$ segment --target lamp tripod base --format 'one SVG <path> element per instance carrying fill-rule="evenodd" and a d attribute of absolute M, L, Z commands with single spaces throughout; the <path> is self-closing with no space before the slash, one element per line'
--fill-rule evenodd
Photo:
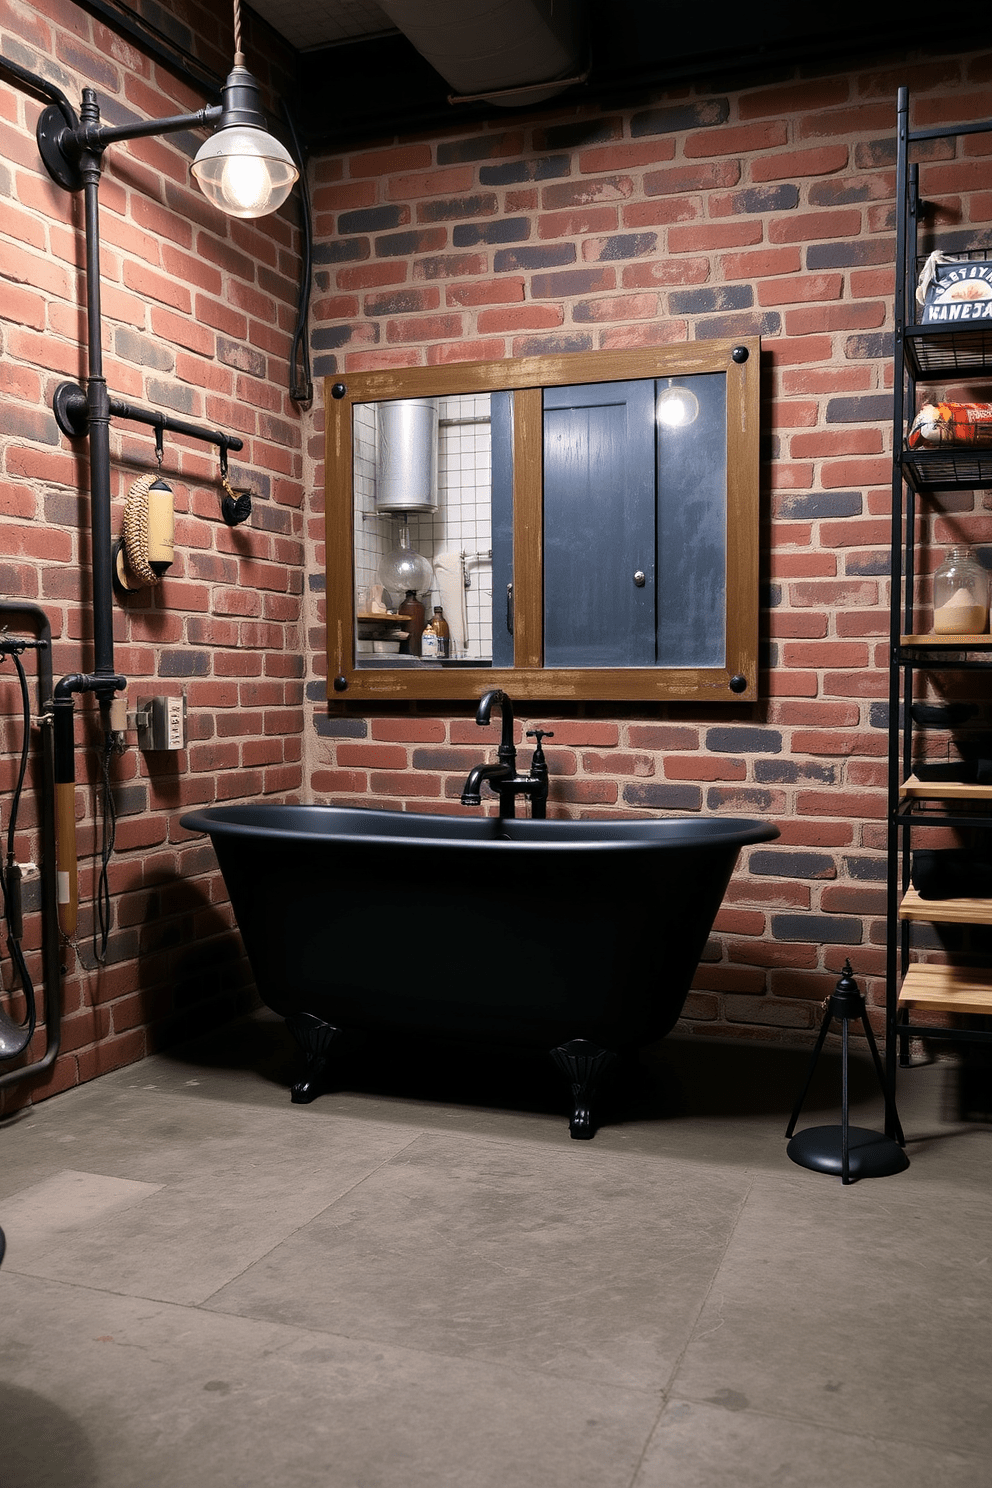
<path fill-rule="evenodd" d="M 893 1093 L 887 1084 L 868 1017 L 865 1001 L 857 986 L 848 959 L 832 996 L 827 999 L 820 1031 L 808 1070 L 806 1082 L 794 1109 L 786 1133 L 788 1157 L 800 1166 L 841 1177 L 843 1184 L 850 1184 L 860 1178 L 887 1176 L 908 1169 L 909 1160 L 903 1150 L 904 1138 L 896 1110 Z M 794 1135 L 796 1125 L 831 1023 L 835 1017 L 842 1024 L 842 1125 L 810 1128 Z M 887 1130 L 894 1133 L 895 1138 L 849 1124 L 849 1024 L 856 1019 L 862 1026 L 884 1098 Z"/>
<path fill-rule="evenodd" d="M 851 1125 L 848 1129 L 848 1181 L 855 1181 L 861 1178 L 889 1176 L 909 1167 L 909 1159 L 897 1142 L 881 1133 Z M 805 1129 L 792 1137 L 786 1149 L 788 1157 L 799 1166 L 844 1178 L 843 1149 L 843 1126 L 822 1126 Z"/>

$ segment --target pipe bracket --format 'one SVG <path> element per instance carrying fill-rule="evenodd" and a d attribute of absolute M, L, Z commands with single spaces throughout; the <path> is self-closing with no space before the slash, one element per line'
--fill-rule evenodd
<path fill-rule="evenodd" d="M 53 398 L 53 411 L 59 428 L 67 436 L 72 438 L 83 436 L 88 433 L 89 417 L 86 394 L 79 385 L 67 381 L 58 385 Z"/>

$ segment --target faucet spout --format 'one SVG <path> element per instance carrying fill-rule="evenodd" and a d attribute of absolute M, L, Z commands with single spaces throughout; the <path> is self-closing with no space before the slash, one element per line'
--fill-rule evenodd
<path fill-rule="evenodd" d="M 488 726 L 494 705 L 500 709 L 502 727 L 496 762 L 477 765 L 470 770 L 461 797 L 463 805 L 481 805 L 481 784 L 487 781 L 499 797 L 499 817 L 504 818 L 514 817 L 517 794 L 530 798 L 532 817 L 545 817 L 548 788 L 548 769 L 541 745 L 542 738 L 552 736 L 545 730 L 532 731 L 537 740 L 530 774 L 518 775 L 514 742 L 514 713 L 512 701 L 501 689 L 492 689 L 485 694 L 478 705 L 476 721 L 479 726 Z"/>

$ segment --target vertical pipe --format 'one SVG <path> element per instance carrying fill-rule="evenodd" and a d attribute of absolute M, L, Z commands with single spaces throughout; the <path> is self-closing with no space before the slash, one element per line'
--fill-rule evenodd
<path fill-rule="evenodd" d="M 99 208 L 100 150 L 85 150 L 79 164 L 84 184 L 88 341 L 87 409 L 90 454 L 91 560 L 94 637 L 94 671 L 97 678 L 114 676 L 111 510 L 110 505 L 109 395 L 103 372 Z M 82 96 L 81 119 L 84 126 L 99 126 L 99 110 L 94 90 L 85 87 Z"/>

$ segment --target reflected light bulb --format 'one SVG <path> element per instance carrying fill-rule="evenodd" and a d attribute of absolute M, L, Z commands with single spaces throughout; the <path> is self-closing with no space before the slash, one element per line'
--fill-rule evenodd
<path fill-rule="evenodd" d="M 679 428 L 694 422 L 699 412 L 699 404 L 695 395 L 687 388 L 670 386 L 659 395 L 657 406 L 658 422 L 670 428 Z"/>
<path fill-rule="evenodd" d="M 270 180 L 265 161 L 256 155 L 245 155 L 228 157 L 222 171 L 220 189 L 225 201 L 235 212 L 242 213 L 256 212 L 264 208 L 270 195 Z"/>

